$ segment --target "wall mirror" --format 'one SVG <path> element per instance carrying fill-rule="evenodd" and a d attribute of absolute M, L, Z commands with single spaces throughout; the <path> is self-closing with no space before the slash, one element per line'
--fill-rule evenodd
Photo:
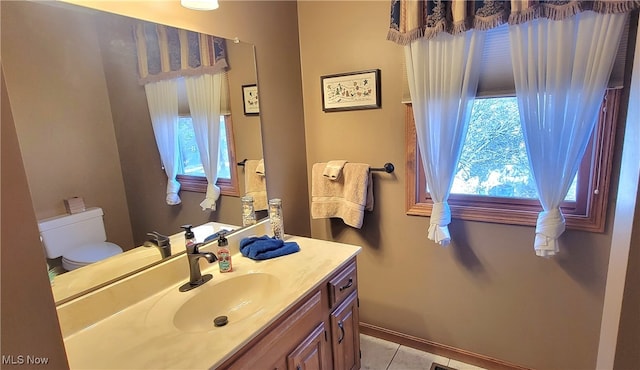
<path fill-rule="evenodd" d="M 167 181 L 154 136 L 144 87 L 139 81 L 134 31 L 136 19 L 54 2 L 4 2 L 2 6 L 2 63 L 35 213 L 38 221 L 66 213 L 63 199 L 82 197 L 86 206 L 102 208 L 107 240 L 121 247 L 124 253 L 57 276 L 54 280 L 54 296 L 58 304 L 117 278 L 161 261 L 159 249 L 142 247 L 149 231 L 171 236 L 181 233 L 180 224 L 213 225 L 195 233 L 201 239 L 225 225 L 234 229 L 242 225 L 241 198 L 245 193 L 245 168 L 237 162 L 257 163 L 262 158 L 262 141 L 259 115 L 244 113 L 243 86 L 257 84 L 254 48 L 252 44 L 230 39 L 226 40 L 228 88 L 230 115 L 226 116 L 234 145 L 229 169 L 236 182 L 235 190 L 223 190 L 215 211 L 203 211 L 200 204 L 206 194 L 196 191 L 199 181 L 185 181 L 179 194 L 182 203 L 170 206 L 165 202 Z M 180 114 L 189 114 L 188 102 L 180 97 Z M 184 245 L 173 245 L 173 256 L 184 252 Z M 266 211 L 258 211 L 257 218 L 266 217 Z M 53 258 L 49 264 L 61 263 Z"/>

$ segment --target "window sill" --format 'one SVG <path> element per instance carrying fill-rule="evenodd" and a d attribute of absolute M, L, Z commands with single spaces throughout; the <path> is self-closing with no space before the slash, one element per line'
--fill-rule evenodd
<path fill-rule="evenodd" d="M 205 177 L 200 176 L 178 175 L 176 179 L 181 185 L 181 191 L 189 191 L 193 192 L 206 193 L 207 185 L 207 181 Z M 221 190 L 221 195 L 238 197 L 240 196 L 237 184 L 234 185 L 232 180 L 219 180 L 215 183 Z"/>
<path fill-rule="evenodd" d="M 470 205 L 456 204 L 451 201 L 449 202 L 452 218 L 473 221 L 486 222 L 504 224 L 530 226 L 535 226 L 539 212 L 543 210 L 541 207 L 525 209 L 483 207 L 475 205 Z M 597 213 L 588 216 L 569 214 L 564 214 L 567 228 L 587 231 L 592 232 L 604 232 L 604 219 Z M 430 217 L 433 203 L 429 202 L 408 202 L 406 215 Z"/>

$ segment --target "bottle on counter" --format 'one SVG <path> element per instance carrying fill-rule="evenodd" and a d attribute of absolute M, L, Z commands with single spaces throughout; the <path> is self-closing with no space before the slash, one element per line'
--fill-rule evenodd
<path fill-rule="evenodd" d="M 256 224 L 256 218 L 254 206 L 254 200 L 252 196 L 245 196 L 241 198 L 242 206 L 242 220 L 243 226 L 248 226 Z"/>
<path fill-rule="evenodd" d="M 217 254 L 219 266 L 219 270 L 221 273 L 230 272 L 232 271 L 232 262 L 230 250 L 228 248 L 228 242 L 226 238 L 224 233 L 221 233 L 218 240 Z"/>
<path fill-rule="evenodd" d="M 274 236 L 277 239 L 284 240 L 284 230 L 283 217 L 282 200 L 278 198 L 270 199 L 268 203 L 269 205 L 269 216 Z"/>
<path fill-rule="evenodd" d="M 196 240 L 195 235 L 191 229 L 193 225 L 184 225 L 180 227 L 185 230 L 185 247 L 188 249 L 195 244 L 196 244 Z"/>

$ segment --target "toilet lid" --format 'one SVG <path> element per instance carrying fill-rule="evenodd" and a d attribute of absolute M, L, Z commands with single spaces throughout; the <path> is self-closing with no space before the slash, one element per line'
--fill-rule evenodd
<path fill-rule="evenodd" d="M 93 243 L 82 245 L 64 254 L 63 258 L 70 262 L 74 262 L 82 264 L 86 264 L 96 262 L 120 253 L 122 253 L 122 249 L 116 244 L 108 242 L 100 242 L 96 243 Z"/>

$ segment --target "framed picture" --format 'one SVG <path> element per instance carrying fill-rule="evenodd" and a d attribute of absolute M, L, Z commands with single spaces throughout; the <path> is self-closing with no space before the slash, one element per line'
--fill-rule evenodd
<path fill-rule="evenodd" d="M 321 76 L 322 100 L 322 107 L 325 112 L 381 108 L 381 94 L 380 69 L 331 75 Z"/>
<path fill-rule="evenodd" d="M 259 103 L 257 86 L 255 83 L 251 85 L 242 85 L 243 100 L 244 114 L 247 115 L 259 115 Z"/>

